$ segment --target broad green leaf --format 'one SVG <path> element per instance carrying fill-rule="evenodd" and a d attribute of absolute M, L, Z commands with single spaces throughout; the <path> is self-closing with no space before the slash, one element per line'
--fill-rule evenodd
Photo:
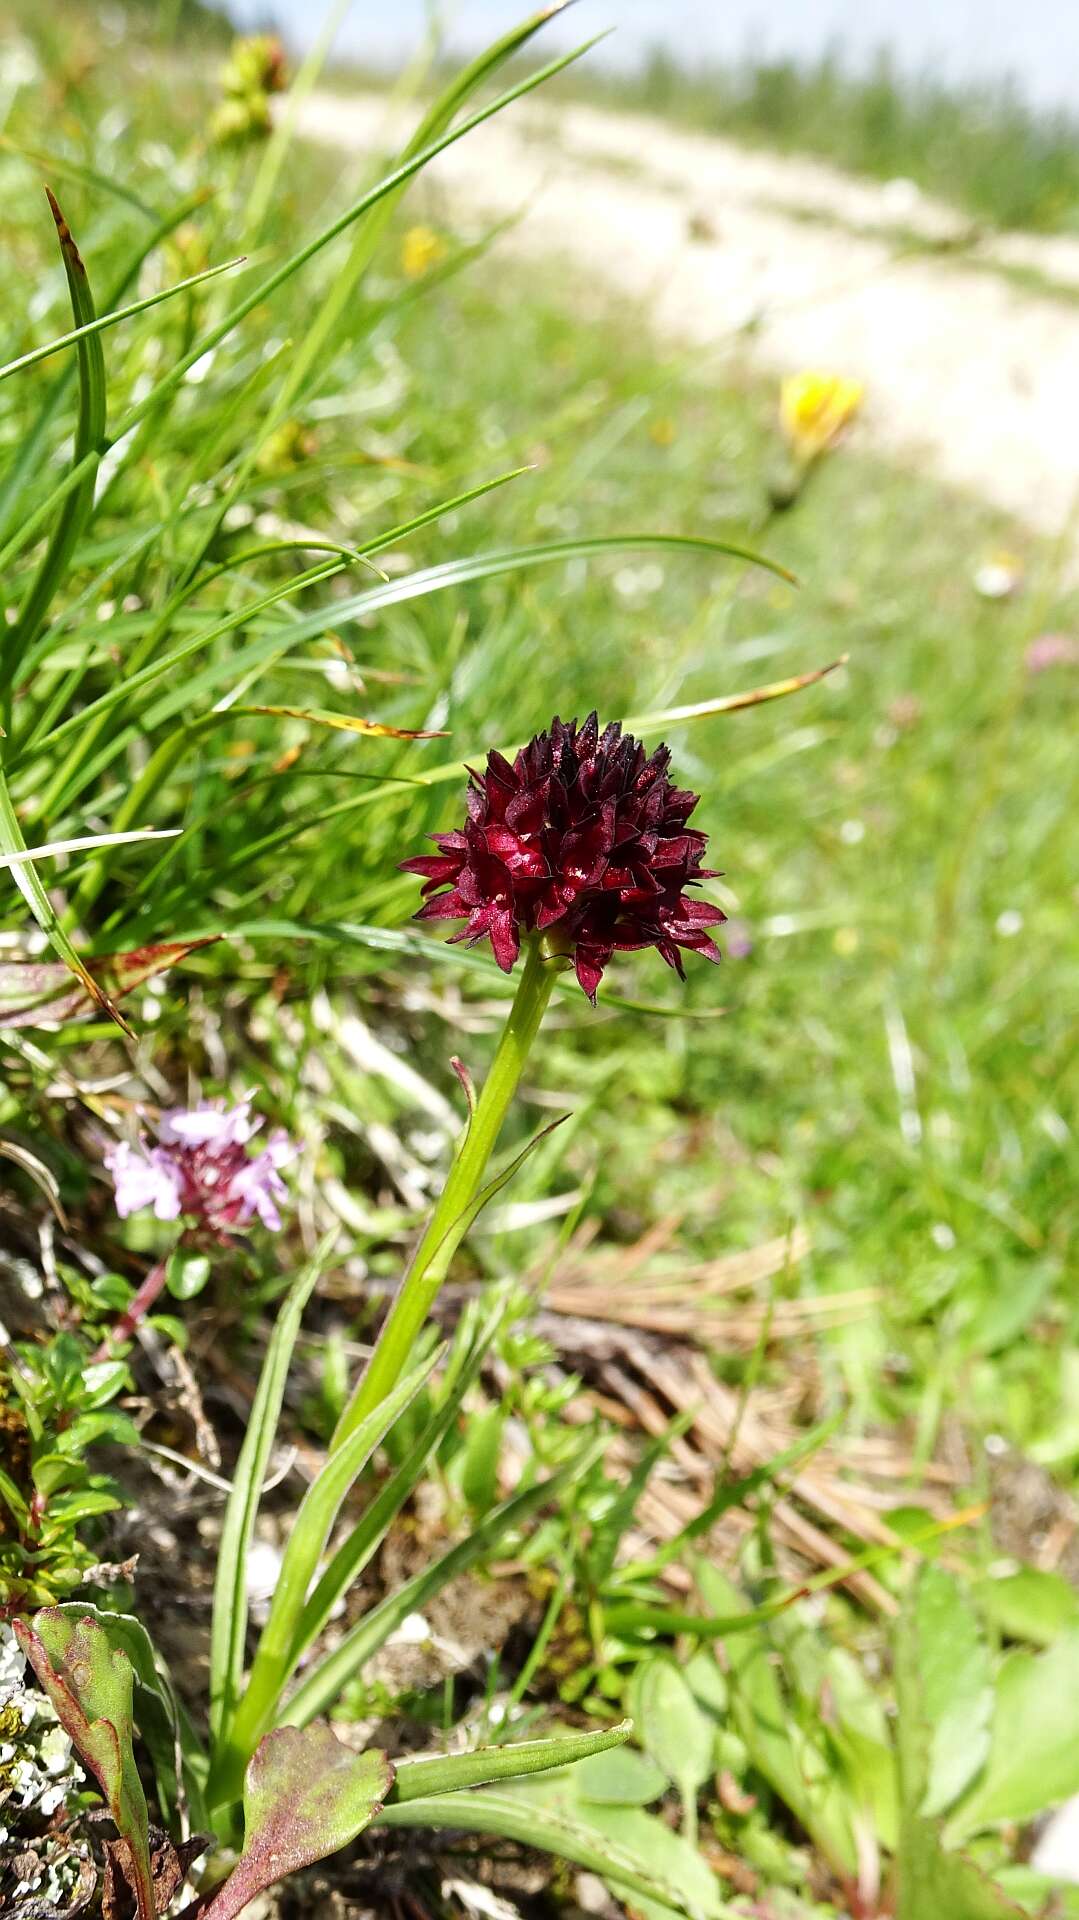
<path fill-rule="evenodd" d="M 489 1407 L 468 1421 L 460 1471 L 460 1483 L 462 1495 L 474 1513 L 482 1515 L 496 1503 L 498 1491 L 498 1472 L 506 1414 L 504 1405 L 499 1403 Z"/>
<path fill-rule="evenodd" d="M 926 1818 L 922 1810 L 930 1777 L 934 1729 L 923 1699 L 926 1663 L 923 1636 L 937 1619 L 948 1614 L 948 1601 L 939 1588 L 931 1592 L 929 1605 L 920 1606 L 922 1582 L 940 1569 L 932 1565 L 923 1567 L 909 1590 L 896 1634 L 895 1667 L 898 1714 L 898 1745 L 900 1801 L 900 1830 L 897 1863 L 897 1920 L 1010 1920 L 1021 1911 L 961 1853 L 947 1851 L 942 1842 L 940 1821 Z"/>
<path fill-rule="evenodd" d="M 848 1790 L 869 1812 L 875 1832 L 885 1848 L 894 1852 L 898 1836 L 898 1783 L 895 1753 L 885 1708 L 859 1663 L 841 1646 L 831 1646 L 825 1656 L 827 1684 L 831 1701 L 828 1728 L 830 1737 L 845 1766 Z"/>
<path fill-rule="evenodd" d="M 684 1664 L 682 1670 L 687 1683 L 700 1705 L 706 1709 L 717 1719 L 725 1719 L 729 1710 L 729 1691 L 725 1677 L 711 1650 L 701 1647 Z"/>
<path fill-rule="evenodd" d="M 129 1849 L 133 1886 L 138 1906 L 138 1920 L 157 1920 L 149 1851 L 148 1811 L 134 1760 L 132 1702 L 134 1671 L 127 1653 L 111 1643 L 108 1630 L 87 1612 L 51 1608 L 38 1613 L 31 1624 L 16 1619 L 13 1628 L 36 1676 L 55 1708 L 59 1721 L 99 1783 L 117 1830 Z"/>
<path fill-rule="evenodd" d="M 1028 1641 L 1035 1645 L 1049 1646 L 1069 1627 L 1079 1626 L 1079 1593 L 1062 1575 L 1031 1567 L 1021 1567 L 1012 1573 L 997 1577 L 988 1575 L 976 1583 L 975 1594 L 980 1607 L 987 1619 L 1009 1639 Z"/>
<path fill-rule="evenodd" d="M 130 1386 L 131 1376 L 126 1362 L 119 1360 L 107 1360 L 94 1363 L 86 1367 L 82 1377 L 83 1389 L 80 1402 L 88 1409 L 93 1409 L 106 1405 L 126 1386 Z"/>
<path fill-rule="evenodd" d="M 989 1656 L 968 1588 L 942 1567 L 934 1564 L 922 1568 L 913 1588 L 914 1626 L 918 1645 L 920 1710 L 928 1735 L 925 1784 L 920 1812 L 930 1819 L 952 1806 L 981 1768 L 989 1749 L 989 1725 L 993 1696 Z"/>
<path fill-rule="evenodd" d="M 186 1761 L 195 1762 L 199 1754 L 199 1742 L 176 1695 L 169 1672 L 143 1624 L 133 1615 L 106 1611 L 85 1603 L 63 1603 L 55 1610 L 70 1621 L 90 1617 L 106 1634 L 111 1645 L 125 1652 L 134 1671 L 134 1720 L 153 1760 L 163 1811 L 171 1813 L 177 1804 L 176 1760 L 181 1750 Z M 204 1824 L 201 1806 L 191 1807 L 197 1825 Z M 194 1783 L 189 1773 L 187 1777 L 188 1798 L 192 1798 Z"/>
<path fill-rule="evenodd" d="M 677 1787 L 683 1803 L 686 1839 L 696 1839 L 696 1799 L 699 1788 L 713 1771 L 714 1729 L 671 1657 L 661 1656 L 641 1663 L 634 1673 L 629 1698 L 642 1746 L 658 1766 Z"/>
<path fill-rule="evenodd" d="M 641 1859 L 661 1890 L 631 1903 L 649 1920 L 667 1920 L 667 1908 L 672 1905 L 693 1920 L 710 1920 L 727 1910 L 721 1903 L 719 1884 L 704 1855 L 690 1836 L 676 1833 L 657 1815 L 638 1807 L 618 1806 L 584 1801 L 575 1793 L 576 1817 L 588 1820 L 610 1849 L 613 1862 L 620 1852 Z M 616 1888 L 617 1879 L 608 1866 L 603 1876 Z"/>
<path fill-rule="evenodd" d="M 113 1493 L 92 1489 L 55 1495 L 48 1503 L 40 1537 L 43 1544 L 50 1543 L 64 1533 L 77 1521 L 117 1510 L 122 1502 Z"/>
<path fill-rule="evenodd" d="M 767 1628 L 767 1621 L 724 1639 L 732 1724 L 746 1746 L 754 1764 L 840 1874 L 851 1880 L 857 1872 L 857 1853 L 851 1825 L 849 1798 L 827 1747 L 823 1728 L 798 1723 L 791 1713 Z M 716 1568 L 700 1560 L 695 1565 L 696 1580 L 706 1604 L 733 1618 L 750 1612 L 737 1588 Z"/>
<path fill-rule="evenodd" d="M 240 1860 L 227 1881 L 200 1911 L 201 1920 L 232 1920 L 260 1893 L 283 1878 L 332 1855 L 350 1843 L 371 1821 L 386 1798 L 395 1774 L 387 1755 L 375 1749 L 357 1755 L 340 1743 L 327 1725 L 319 1724 L 304 1729 L 284 1728 L 268 1734 L 260 1743 L 247 1771 L 243 1795 L 244 1839 Z"/>
<path fill-rule="evenodd" d="M 648 1755 L 628 1746 L 622 1746 L 579 1762 L 575 1777 L 575 1791 L 580 1801 L 619 1806 L 648 1806 L 663 1796 L 669 1785 L 669 1777 Z"/>
<path fill-rule="evenodd" d="M 1013 1652 L 1005 1657 L 997 1674 L 988 1760 L 970 1793 L 956 1810 L 946 1830 L 949 1840 L 962 1839 L 1002 1821 L 1028 1821 L 1079 1791 L 1079 1627 L 1071 1627 L 1046 1653 Z"/>
<path fill-rule="evenodd" d="M 212 1270 L 210 1258 L 206 1255 L 179 1246 L 168 1259 L 166 1283 L 167 1289 L 172 1297 L 181 1301 L 188 1301 L 198 1296 L 209 1282 Z"/>
<path fill-rule="evenodd" d="M 58 1451 L 38 1454 L 32 1463 L 31 1476 L 36 1490 L 43 1495 L 50 1496 L 57 1492 L 62 1485 L 69 1484 L 75 1465 L 69 1456 Z"/>
<path fill-rule="evenodd" d="M 1020 1905 L 1026 1915 L 1052 1916 L 1052 1920 L 1079 1920 L 1079 1884 L 1066 1884 L 1023 1863 L 1012 1863 L 998 1872 L 998 1881 L 1002 1892 Z"/>
<path fill-rule="evenodd" d="M 939 1841 L 935 1823 L 922 1820 L 914 1822 L 899 1853 L 897 1920 L 1029 1920 L 1028 1910 L 1019 1906 L 965 1855 L 946 1852 Z"/>

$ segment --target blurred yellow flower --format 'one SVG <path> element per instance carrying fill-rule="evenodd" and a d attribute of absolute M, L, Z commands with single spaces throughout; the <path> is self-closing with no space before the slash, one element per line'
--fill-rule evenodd
<path fill-rule="evenodd" d="M 833 444 L 857 412 L 864 397 L 863 383 L 840 376 L 804 371 L 783 379 L 780 392 L 780 417 L 783 430 L 796 455 L 806 461 L 816 458 Z"/>
<path fill-rule="evenodd" d="M 409 229 L 404 236 L 401 251 L 401 269 L 408 279 L 419 279 L 444 258 L 447 252 L 446 243 L 438 233 L 428 226 L 418 225 Z"/>

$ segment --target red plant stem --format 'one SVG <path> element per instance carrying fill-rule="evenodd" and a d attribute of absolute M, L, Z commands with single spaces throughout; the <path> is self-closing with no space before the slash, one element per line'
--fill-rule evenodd
<path fill-rule="evenodd" d="M 165 1286 L 167 1276 L 168 1256 L 156 1262 L 148 1272 L 127 1308 L 93 1354 L 90 1364 L 97 1364 L 109 1358 L 115 1345 L 130 1338 L 151 1309 Z"/>

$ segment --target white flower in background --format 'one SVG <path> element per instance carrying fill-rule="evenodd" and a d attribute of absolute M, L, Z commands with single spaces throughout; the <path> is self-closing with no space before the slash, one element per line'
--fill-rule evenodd
<path fill-rule="evenodd" d="M 1022 559 L 1013 554 L 1002 550 L 991 554 L 974 570 L 973 583 L 976 592 L 983 598 L 990 600 L 1002 600 L 1010 598 L 1022 584 L 1024 571 Z"/>

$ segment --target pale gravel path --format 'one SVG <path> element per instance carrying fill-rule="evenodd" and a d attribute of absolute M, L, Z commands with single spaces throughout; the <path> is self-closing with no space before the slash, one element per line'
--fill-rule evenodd
<path fill-rule="evenodd" d="M 963 241 L 959 216 L 894 183 L 890 188 L 851 179 L 818 163 L 753 153 L 719 138 L 677 131 L 650 119 L 578 107 L 548 108 L 527 103 L 468 135 L 435 163 L 431 173 L 455 218 L 521 216 L 498 243 L 521 253 L 566 261 L 576 279 L 631 303 L 660 336 L 684 345 L 719 350 L 738 337 L 763 367 L 780 372 L 811 366 L 862 378 L 869 391 L 863 430 L 879 446 L 1016 514 L 1040 532 L 1077 538 L 1079 491 L 1079 241 L 1008 236 L 937 254 L 903 250 L 913 230 L 932 241 Z M 299 108 L 298 129 L 305 138 L 359 153 L 388 149 L 409 126 L 377 97 L 315 94 Z M 1027 290 L 986 267 L 992 263 L 1047 276 L 1074 298 Z"/>

